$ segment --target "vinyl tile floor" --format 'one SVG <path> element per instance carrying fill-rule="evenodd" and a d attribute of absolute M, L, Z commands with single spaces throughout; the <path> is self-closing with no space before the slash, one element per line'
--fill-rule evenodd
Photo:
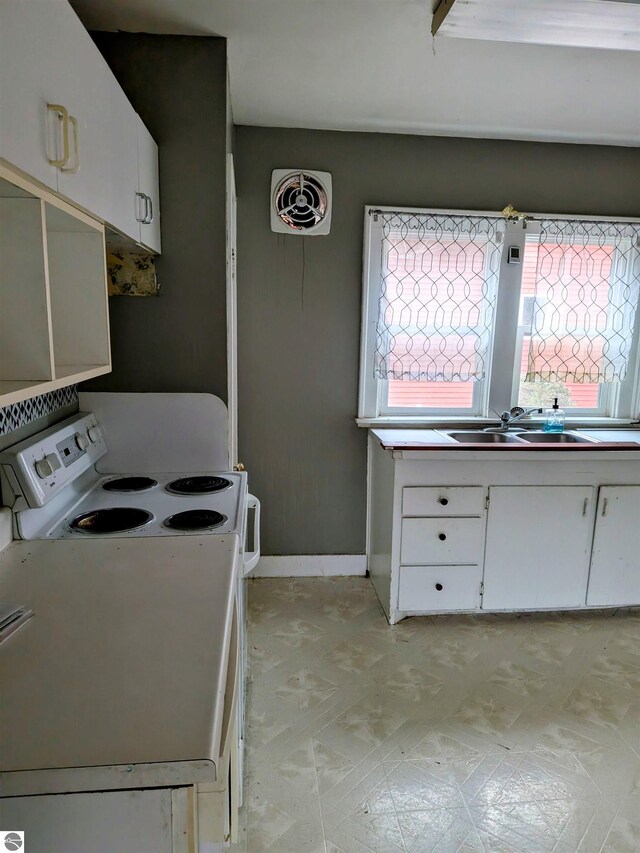
<path fill-rule="evenodd" d="M 496 853 L 639 853 L 640 843 L 640 611 L 410 618 L 390 628 L 367 578 L 312 578 L 308 579 L 260 579 L 249 582 L 249 666 L 246 789 L 237 853 L 469 853 L 477 851 Z"/>

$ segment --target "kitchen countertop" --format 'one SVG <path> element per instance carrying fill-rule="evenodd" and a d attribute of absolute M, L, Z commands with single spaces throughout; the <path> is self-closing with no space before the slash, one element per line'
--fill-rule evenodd
<path fill-rule="evenodd" d="M 462 451 L 507 453 L 513 451 L 517 453 L 536 452 L 567 453 L 585 452 L 640 451 L 640 430 L 566 430 L 582 433 L 587 436 L 602 439 L 599 443 L 577 443 L 573 444 L 559 443 L 506 443 L 501 444 L 481 443 L 459 443 L 439 431 L 431 429 L 393 429 L 381 428 L 371 430 L 372 434 L 378 439 L 384 449 L 402 451 L 452 451 L 458 453 Z M 472 430 L 459 428 L 459 432 Z"/>
<path fill-rule="evenodd" d="M 36 615 L 0 646 L 3 689 L 0 704 L 0 779 L 7 781 L 14 771 L 144 764 L 153 762 L 218 761 L 227 664 L 232 623 L 239 539 L 234 535 L 134 539 L 48 540 L 17 541 L 0 553 L 0 600 L 30 606 Z"/>

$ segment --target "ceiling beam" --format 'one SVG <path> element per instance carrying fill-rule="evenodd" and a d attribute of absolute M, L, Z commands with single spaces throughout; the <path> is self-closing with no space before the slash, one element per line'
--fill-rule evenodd
<path fill-rule="evenodd" d="M 451 10 L 456 0 L 441 0 L 433 14 L 431 31 L 433 36 L 435 36 L 446 17 Z"/>
<path fill-rule="evenodd" d="M 432 17 L 432 35 L 482 40 L 633 51 L 640 51 L 640 4 L 635 0 L 441 0 Z"/>

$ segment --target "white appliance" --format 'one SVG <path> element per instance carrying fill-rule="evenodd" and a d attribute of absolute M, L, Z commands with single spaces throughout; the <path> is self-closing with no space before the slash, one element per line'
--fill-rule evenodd
<path fill-rule="evenodd" d="M 236 598 L 238 613 L 239 670 L 237 702 L 240 768 L 243 762 L 246 649 L 245 579 L 260 557 L 260 501 L 248 493 L 247 473 L 225 470 L 227 439 L 226 407 L 218 398 L 203 394 L 82 394 L 81 405 L 92 403 L 97 411 L 84 411 L 0 453 L 0 485 L 3 503 L 12 509 L 14 538 L 28 540 L 89 539 L 127 539 L 236 534 L 241 545 Z M 119 465 L 136 463 L 133 470 L 122 469 Z M 253 522 L 249 531 L 248 516 L 252 511 Z M 242 791 L 242 771 L 240 775 L 240 799 Z"/>
<path fill-rule="evenodd" d="M 271 190 L 271 227 L 274 232 L 306 236 L 317 236 L 329 234 L 332 214 L 332 178 L 330 173 L 300 169 L 274 169 L 272 173 Z"/>

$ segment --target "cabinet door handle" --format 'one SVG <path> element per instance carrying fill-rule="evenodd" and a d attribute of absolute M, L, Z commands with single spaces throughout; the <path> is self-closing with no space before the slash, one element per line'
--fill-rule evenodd
<path fill-rule="evenodd" d="M 62 123 L 62 143 L 63 153 L 62 158 L 58 159 L 50 158 L 48 161 L 50 165 L 61 168 L 68 165 L 70 157 L 69 136 L 69 115 L 67 109 L 63 105 L 57 104 L 47 104 L 47 110 L 56 114 Z"/>
<path fill-rule="evenodd" d="M 443 506 L 447 506 L 449 501 L 448 498 L 444 497 L 439 497 L 438 499 L 438 503 Z"/>
<path fill-rule="evenodd" d="M 71 115 L 67 118 L 73 130 L 74 150 L 74 164 L 72 167 L 68 167 L 68 163 L 61 167 L 61 171 L 70 174 L 75 174 L 79 171 L 80 167 L 79 135 L 77 118 Z"/>
<path fill-rule="evenodd" d="M 582 516 L 586 518 L 589 503 L 589 499 L 585 497 L 583 504 Z"/>
<path fill-rule="evenodd" d="M 438 591 L 442 591 L 443 589 L 443 585 L 439 582 L 435 584 L 435 589 Z"/>
<path fill-rule="evenodd" d="M 608 498 L 604 498 L 603 500 L 602 513 L 602 517 L 606 516 L 607 515 L 608 507 Z"/>
<path fill-rule="evenodd" d="M 437 535 L 440 541 L 445 541 L 446 539 L 447 538 L 445 533 L 441 533 Z"/>
<path fill-rule="evenodd" d="M 144 224 L 150 224 L 154 221 L 153 203 L 151 197 L 145 194 L 145 204 L 146 216 L 145 214 Z"/>
<path fill-rule="evenodd" d="M 137 205 L 136 220 L 141 223 L 144 223 L 146 218 L 146 212 L 147 208 L 146 201 L 146 195 L 140 192 L 135 192 Z M 140 201 L 144 206 L 144 213 L 141 214 L 141 206 Z"/>

